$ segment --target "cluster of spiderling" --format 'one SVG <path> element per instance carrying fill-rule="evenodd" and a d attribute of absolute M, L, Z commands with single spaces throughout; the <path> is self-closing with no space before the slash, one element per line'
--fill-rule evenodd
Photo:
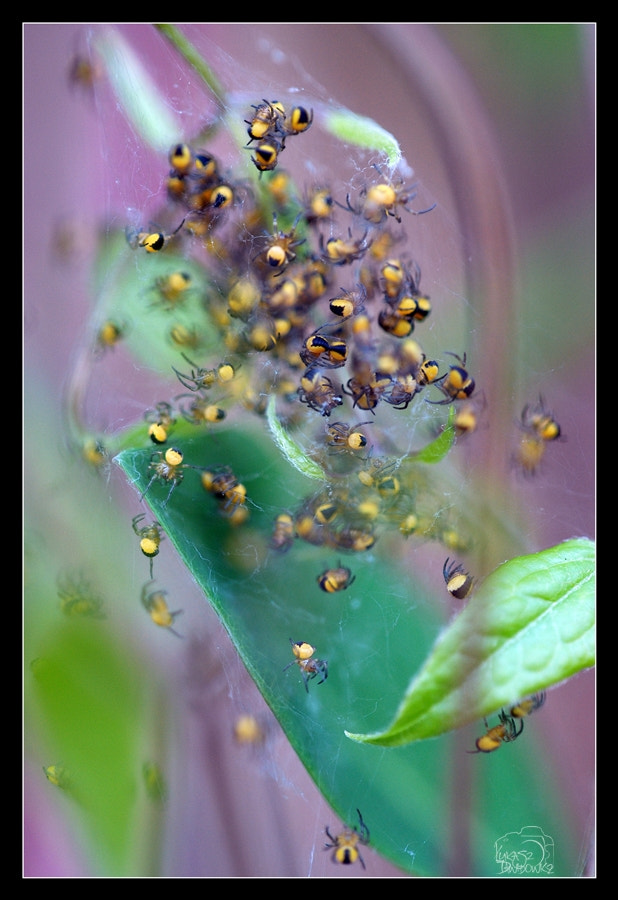
<path fill-rule="evenodd" d="M 545 692 L 541 692 L 523 700 L 519 701 L 507 710 L 501 710 L 498 716 L 499 724 L 490 728 L 485 718 L 486 733 L 477 739 L 475 743 L 476 749 L 468 753 L 491 753 L 498 749 L 502 744 L 514 741 L 521 735 L 524 729 L 524 720 L 544 704 L 546 697 Z"/>
<path fill-rule="evenodd" d="M 172 231 L 141 231 L 128 236 L 132 248 L 149 253 L 164 252 L 173 237 L 204 268 L 209 286 L 204 306 L 212 331 L 217 334 L 217 360 L 200 358 L 190 335 L 173 337 L 184 360 L 172 369 L 182 389 L 172 398 L 145 412 L 148 436 L 157 447 L 150 458 L 145 495 L 155 481 L 169 488 L 166 503 L 189 467 L 198 470 L 218 513 L 236 527 L 249 519 L 247 489 L 226 464 L 204 470 L 185 461 L 182 448 L 168 445 L 180 417 L 194 426 L 215 427 L 226 419 L 232 404 L 263 417 L 270 396 L 277 397 L 277 414 L 288 430 L 304 439 L 315 422 L 306 452 L 319 462 L 325 475 L 322 489 L 274 518 L 269 547 L 278 552 L 288 551 L 296 539 L 342 552 L 370 551 L 384 527 L 442 542 L 450 551 L 465 552 L 471 545 L 453 515 L 433 493 L 422 467 L 404 464 L 407 451 L 399 452 L 392 432 L 378 428 L 422 400 L 433 406 L 452 406 L 454 435 L 463 436 L 477 429 L 486 402 L 468 368 L 467 355 L 444 350 L 445 370 L 423 348 L 417 337 L 434 306 L 422 288 L 420 263 L 405 249 L 405 215 L 424 215 L 434 208 L 413 209 L 417 186 L 371 165 L 369 180 L 355 195 L 337 199 L 328 185 L 314 184 L 300 199 L 290 176 L 278 166 L 288 138 L 305 133 L 313 123 L 313 110 L 265 100 L 252 106 L 245 120 L 252 162 L 260 173 L 258 182 L 231 176 L 211 152 L 182 142 L 169 149 L 166 190 L 174 221 L 181 221 Z M 521 425 L 525 433 L 515 462 L 529 474 L 537 469 L 548 442 L 560 436 L 560 428 L 542 403 L 524 410 Z M 179 307 L 191 291 L 192 275 L 180 267 L 153 281 L 154 305 L 169 311 Z M 473 581 L 459 566 L 444 568 L 444 579 L 452 596 L 464 598 Z M 99 334 L 99 347 L 113 346 L 124 332 L 124 323 L 110 323 Z M 346 579 L 324 579 L 323 590 L 338 590 L 352 583 L 352 573 Z"/>
<path fill-rule="evenodd" d="M 269 101 L 265 99 L 260 103 L 252 106 L 253 114 L 244 122 L 249 126 L 247 130 L 249 137 L 248 145 L 256 142 L 251 159 L 260 173 L 274 170 L 285 147 L 286 138 L 305 132 L 311 125 L 314 113 L 301 106 L 294 106 L 288 113 L 280 101 Z"/>
<path fill-rule="evenodd" d="M 477 385 L 467 368 L 466 354 L 449 353 L 453 360 L 441 374 L 438 362 L 426 354 L 414 333 L 432 313 L 432 300 L 421 288 L 420 264 L 405 251 L 404 215 L 423 215 L 432 209 L 413 210 L 416 188 L 399 177 L 386 176 L 377 165 L 370 168 L 372 183 L 338 200 L 326 184 L 313 185 L 300 200 L 289 175 L 277 167 L 288 138 L 309 130 L 314 113 L 298 105 L 287 111 L 280 100 L 253 104 L 247 117 L 248 149 L 259 172 L 259 190 L 250 181 L 231 177 L 211 152 L 181 142 L 168 153 L 167 198 L 181 223 L 171 232 L 139 232 L 131 237 L 131 246 L 149 253 L 164 251 L 172 237 L 186 242 L 187 250 L 206 267 L 210 285 L 206 311 L 213 328 L 219 333 L 219 360 L 206 362 L 179 345 L 184 362 L 173 370 L 184 390 L 170 401 L 160 402 L 145 414 L 150 438 L 157 446 L 167 443 L 180 416 L 195 426 L 213 426 L 225 420 L 230 403 L 264 416 L 269 396 L 277 395 L 279 416 L 290 430 L 315 420 L 315 434 L 307 450 L 325 469 L 324 489 L 274 520 L 270 548 L 284 552 L 298 539 L 342 551 L 361 552 L 373 548 L 382 525 L 394 526 L 405 537 L 415 534 L 442 541 L 452 550 L 466 550 L 467 542 L 454 524 L 437 515 L 432 497 L 423 509 L 417 501 L 427 493 L 423 478 L 415 467 L 399 468 L 402 457 L 391 444 L 385 456 L 378 424 L 390 410 L 402 412 L 432 388 L 437 394 L 423 398 L 434 404 L 468 405 Z M 212 489 L 206 472 L 202 473 L 202 484 L 218 501 L 217 510 L 236 526 L 246 522 L 248 511 L 245 488 L 231 473 L 219 472 L 217 478 L 233 482 L 222 490 Z M 170 447 L 152 453 L 147 490 L 154 481 L 169 486 L 168 500 L 189 467 L 180 448 Z M 156 305 L 175 310 L 190 289 L 191 275 L 179 268 L 155 280 Z M 458 435 L 475 429 L 479 404 L 455 425 Z"/>

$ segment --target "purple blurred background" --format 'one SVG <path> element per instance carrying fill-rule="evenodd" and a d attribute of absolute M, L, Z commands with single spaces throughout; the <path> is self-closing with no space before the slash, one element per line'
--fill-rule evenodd
<path fill-rule="evenodd" d="M 372 117 L 397 136 L 432 196 L 448 197 L 448 162 L 457 149 L 447 145 L 442 159 L 432 164 L 438 122 L 408 119 L 407 104 L 424 59 L 453 79 L 480 148 L 492 152 L 512 211 L 504 210 L 516 242 L 514 294 L 520 299 L 518 379 L 509 400 L 514 410 L 536 399 L 539 384 L 556 412 L 568 440 L 550 449 L 542 479 L 519 483 L 519 499 L 530 514 L 530 546 L 537 549 L 577 535 L 595 537 L 595 26 L 479 25 L 329 25 L 198 25 L 220 47 L 277 84 L 293 78 L 284 57 L 263 47 L 279 48 L 345 106 Z M 91 313 L 88 263 L 99 224 L 143 206 L 144 195 L 151 187 L 143 169 L 132 168 L 132 147 L 113 147 L 114 130 L 87 92 L 68 88 L 67 73 L 71 58 L 87 44 L 88 24 L 31 24 L 24 25 L 24 380 L 59 411 L 68 369 Z M 192 716 L 179 713 L 178 729 L 194 752 L 204 795 L 219 809 L 224 829 L 205 833 L 199 859 L 185 842 L 167 848 L 164 869 L 171 875 L 217 874 L 340 877 L 361 874 L 332 865 L 326 853 L 318 853 L 321 829 L 333 816 L 281 737 L 273 732 L 270 757 L 290 781 L 278 804 L 273 800 L 267 779 L 253 775 L 250 762 L 225 772 L 226 762 L 241 749 L 229 745 L 230 705 L 224 683 L 206 714 L 221 723 L 206 744 Z M 555 755 L 566 811 L 583 848 L 591 836 L 595 798 L 595 674 L 589 670 L 555 690 L 536 726 Z M 51 794 L 37 759 L 26 756 L 24 874 L 30 877 L 77 877 L 92 874 L 64 799 Z M 96 412 L 104 426 L 115 429 L 140 416 L 144 399 L 128 391 L 112 411 L 100 396 Z M 221 636 L 224 669 L 231 670 L 250 707 L 269 713 Z M 51 241 L 62 223 L 78 224 L 83 246 L 74 247 L 69 262 L 60 262 Z M 122 25 L 125 35 L 147 56 L 154 41 L 150 24 Z M 203 833 L 199 813 L 187 799 L 188 820 L 169 824 L 167 833 Z M 368 876 L 395 876 L 402 873 L 367 850 Z M 174 71 L 163 58 L 157 60 L 158 73 L 174 95 Z M 33 446 L 41 438 L 26 409 L 26 445 Z M 125 158 L 126 169 L 110 171 L 110 162 Z M 109 377 L 124 385 L 123 365 Z M 193 111 L 194 99 L 177 101 Z M 302 824 L 295 815 L 296 804 L 303 808 Z M 249 833 L 243 817 L 254 823 Z"/>

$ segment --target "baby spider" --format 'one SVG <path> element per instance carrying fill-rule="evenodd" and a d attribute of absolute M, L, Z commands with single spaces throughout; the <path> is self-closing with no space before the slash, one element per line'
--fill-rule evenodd
<path fill-rule="evenodd" d="M 341 288 L 341 294 L 333 298 L 329 302 L 329 308 L 333 314 L 341 318 L 347 318 L 358 315 L 364 312 L 367 298 L 367 293 L 365 287 L 359 283 L 356 290 L 350 291 Z"/>
<path fill-rule="evenodd" d="M 300 386 L 297 391 L 300 402 L 328 417 L 335 408 L 343 404 L 343 398 L 340 393 L 340 389 L 325 375 L 317 368 L 309 368 L 300 378 Z"/>
<path fill-rule="evenodd" d="M 461 364 L 456 366 L 451 366 L 446 374 L 433 382 L 442 392 L 447 399 L 440 401 L 426 401 L 435 405 L 441 405 L 450 403 L 456 400 L 466 400 L 471 396 L 475 388 L 475 381 L 469 374 L 465 368 L 466 362 L 466 354 L 464 353 L 463 359 L 456 354 L 447 351 L 448 355 L 452 356 Z"/>
<path fill-rule="evenodd" d="M 434 383 L 438 377 L 439 371 L 439 366 L 435 360 L 427 359 L 423 353 L 422 358 L 414 375 L 415 379 L 419 385 L 424 386 Z"/>
<path fill-rule="evenodd" d="M 289 232 L 284 232 L 278 229 L 277 216 L 273 214 L 273 234 L 268 236 L 268 241 L 265 250 L 259 254 L 271 268 L 276 270 L 277 275 L 282 274 L 286 267 L 297 257 L 293 249 L 305 242 L 305 238 L 295 240 L 295 231 L 303 212 L 297 215 Z"/>
<path fill-rule="evenodd" d="M 195 164 L 196 158 L 195 152 L 190 145 L 184 143 L 180 143 L 172 146 L 168 154 L 168 160 L 173 171 L 173 174 L 182 176 L 187 174 L 191 171 L 191 167 Z"/>
<path fill-rule="evenodd" d="M 522 429 L 538 439 L 547 442 L 560 439 L 562 437 L 561 428 L 551 411 L 546 408 L 544 400 L 540 395 L 539 402 L 535 405 L 527 404 L 523 409 L 520 422 L 518 423 Z"/>
<path fill-rule="evenodd" d="M 366 435 L 359 429 L 364 425 L 372 423 L 370 422 L 362 422 L 355 426 L 342 422 L 335 422 L 328 426 L 326 432 L 326 443 L 335 451 L 354 451 L 362 449 L 366 447 L 368 442 Z"/>
<path fill-rule="evenodd" d="M 520 719 L 520 727 L 518 731 L 515 719 L 501 711 L 499 715 L 500 724 L 491 728 L 488 727 L 487 719 L 484 720 L 487 730 L 485 734 L 476 740 L 476 749 L 473 751 L 465 751 L 469 753 L 489 753 L 494 751 L 500 747 L 502 743 L 512 742 L 522 733 L 524 725 L 523 719 Z"/>
<path fill-rule="evenodd" d="M 170 611 L 165 598 L 167 592 L 163 591 L 155 591 L 148 593 L 148 588 L 154 583 L 150 581 L 143 586 L 141 593 L 141 603 L 148 612 L 153 622 L 160 627 L 166 628 L 172 633 L 178 637 L 183 637 L 172 628 L 176 617 L 182 613 L 182 609 L 174 612 Z"/>
<path fill-rule="evenodd" d="M 357 367 L 356 374 L 348 380 L 343 392 L 353 398 L 353 406 L 359 409 L 368 411 L 375 415 L 375 408 L 381 399 L 385 398 L 387 391 L 393 383 L 392 375 L 376 372 L 366 366 Z"/>
<path fill-rule="evenodd" d="M 166 234 L 161 231 L 148 232 L 148 231 L 134 233 L 130 228 L 126 233 L 129 244 L 134 250 L 140 247 L 144 248 L 147 252 L 153 253 L 162 251 L 171 238 L 179 232 L 185 221 L 184 217 L 178 227 L 170 234 Z"/>
<path fill-rule="evenodd" d="M 482 415 L 486 406 L 486 399 L 483 392 L 480 397 L 475 397 L 471 401 L 465 402 L 457 408 L 453 421 L 453 425 L 455 429 L 455 433 L 458 438 L 462 438 L 475 432 L 482 425 Z"/>
<path fill-rule="evenodd" d="M 277 166 L 279 154 L 284 150 L 284 141 L 268 136 L 254 149 L 254 156 L 250 157 L 253 163 L 261 174 L 266 171 L 273 171 Z"/>
<path fill-rule="evenodd" d="M 152 442 L 156 444 L 163 444 L 168 440 L 169 434 L 176 421 L 170 404 L 166 402 L 160 402 L 151 410 L 147 410 L 144 417 L 146 422 L 149 423 L 148 434 Z"/>
<path fill-rule="evenodd" d="M 175 308 L 187 297 L 187 293 L 191 287 L 192 279 L 189 273 L 182 271 L 172 271 L 166 275 L 158 277 L 154 283 L 154 289 L 158 295 L 153 305 L 159 305 L 168 310 Z"/>
<path fill-rule="evenodd" d="M 347 344 L 344 339 L 336 336 L 325 336 L 320 330 L 327 326 L 321 326 L 305 339 L 302 349 L 298 352 L 301 360 L 309 369 L 314 364 L 321 368 L 338 368 L 345 365 L 347 358 Z"/>
<path fill-rule="evenodd" d="M 76 52 L 71 61 L 68 73 L 68 80 L 71 88 L 78 88 L 88 94 L 94 95 L 94 90 L 104 76 L 104 70 L 101 63 L 95 59 Z"/>
<path fill-rule="evenodd" d="M 183 357 L 192 368 L 190 374 L 183 373 L 173 367 L 172 368 L 182 385 L 186 388 L 191 391 L 207 390 L 215 384 L 227 384 L 235 377 L 236 369 L 231 363 L 223 362 L 217 368 L 205 369 L 197 366 L 182 352 Z"/>
<path fill-rule="evenodd" d="M 347 589 L 352 584 L 356 577 L 349 568 L 341 566 L 326 570 L 318 576 L 317 580 L 319 585 L 322 590 L 328 593 L 333 593 Z"/>
<path fill-rule="evenodd" d="M 546 697 L 545 692 L 540 692 L 528 698 L 518 702 L 510 708 L 508 716 L 516 718 L 523 718 L 530 715 L 544 704 Z"/>
<path fill-rule="evenodd" d="M 295 531 L 294 520 L 290 514 L 285 512 L 277 515 L 274 522 L 269 544 L 271 548 L 281 553 L 287 552 L 293 544 L 295 539 Z"/>
<path fill-rule="evenodd" d="M 219 512 L 225 516 L 234 524 L 242 524 L 248 514 L 247 504 L 248 500 L 246 486 L 239 482 L 229 466 L 224 466 L 211 469 L 203 469 L 201 473 L 201 482 L 204 489 L 213 495 L 219 503 Z"/>
<path fill-rule="evenodd" d="M 159 552 L 159 547 L 160 543 L 163 538 L 160 526 L 158 522 L 138 528 L 138 523 L 145 517 L 146 513 L 142 513 L 135 516 L 132 521 L 132 527 L 135 533 L 140 539 L 140 548 L 142 552 L 150 561 L 150 577 L 152 580 L 153 574 L 153 559 Z"/>
<path fill-rule="evenodd" d="M 104 602 L 101 596 L 93 589 L 89 583 L 80 576 L 66 576 L 58 585 L 58 596 L 60 600 L 60 607 L 63 613 L 68 616 L 83 617 L 101 619 L 106 617 L 104 609 Z"/>
<path fill-rule="evenodd" d="M 328 673 L 328 663 L 326 660 L 314 659 L 312 658 L 316 648 L 304 641 L 299 641 L 295 642 L 290 638 L 290 642 L 295 659 L 285 667 L 283 671 L 286 671 L 289 667 L 295 663 L 299 666 L 305 687 L 308 693 L 308 682 L 318 675 L 322 676 L 318 684 L 322 683 L 327 679 Z"/>
<path fill-rule="evenodd" d="M 333 849 L 331 856 L 332 861 L 339 864 L 349 865 L 359 860 L 364 870 L 366 867 L 359 849 L 359 845 L 368 845 L 370 836 L 369 830 L 363 820 L 359 809 L 357 809 L 359 821 L 359 827 L 350 828 L 344 825 L 342 832 L 334 837 L 330 832 L 327 825 L 324 832 L 331 842 L 325 844 L 324 849 Z"/>
<path fill-rule="evenodd" d="M 322 235 L 320 235 L 319 245 L 324 259 L 334 265 L 342 265 L 349 264 L 363 257 L 371 245 L 372 241 L 367 239 L 368 229 L 356 242 L 352 238 L 352 233 L 350 228 L 348 231 L 348 240 L 332 236 L 325 243 Z"/>
<path fill-rule="evenodd" d="M 229 466 L 222 466 L 211 469 L 203 469 L 201 475 L 201 480 L 203 488 L 211 493 L 218 499 L 226 499 L 231 491 L 233 491 L 239 483 L 238 480 Z"/>
<path fill-rule="evenodd" d="M 408 204 L 416 198 L 417 194 L 415 189 L 416 185 L 406 186 L 402 178 L 396 184 L 387 178 L 378 183 L 362 189 L 359 194 L 360 202 L 359 207 L 355 208 L 351 205 L 349 194 L 346 199 L 348 209 L 355 215 L 361 215 L 372 224 L 381 224 L 389 217 L 393 217 L 399 224 L 401 220 L 398 210 L 403 209 L 414 215 L 422 215 L 434 209 L 437 204 L 435 202 L 431 207 L 418 211 L 409 209 Z M 384 178 L 379 166 L 373 165 L 380 177 Z"/>
<path fill-rule="evenodd" d="M 254 716 L 250 714 L 241 714 L 237 718 L 233 726 L 233 736 L 237 743 L 243 745 L 260 745 L 266 740 L 266 727 Z"/>
<path fill-rule="evenodd" d="M 413 187 L 407 188 L 401 180 L 398 184 L 383 182 L 364 189 L 361 193 L 362 216 L 373 224 L 380 224 L 390 216 L 400 223 L 401 217 L 398 212 L 399 207 L 415 215 L 421 215 L 435 209 L 436 203 L 428 208 L 418 211 L 410 210 L 407 204 L 416 198 L 416 192 Z"/>
<path fill-rule="evenodd" d="M 209 402 L 205 397 L 201 396 L 196 397 L 194 394 L 184 394 L 176 397 L 176 401 L 179 401 L 186 397 L 190 399 L 189 406 L 180 405 L 180 411 L 183 417 L 192 424 L 197 425 L 205 423 L 213 423 L 224 420 L 226 416 L 226 411 L 222 408 L 213 403 Z"/>
<path fill-rule="evenodd" d="M 387 301 L 394 301 L 404 289 L 416 294 L 420 280 L 420 269 L 417 263 L 408 264 L 398 258 L 391 257 L 386 259 L 379 268 L 379 285 Z"/>
<path fill-rule="evenodd" d="M 315 187 L 310 190 L 305 198 L 304 215 L 305 220 L 308 224 L 313 226 L 322 221 L 327 221 L 332 218 L 334 201 L 330 189 L 325 187 Z"/>
<path fill-rule="evenodd" d="M 308 130 L 312 123 L 313 119 L 313 110 L 308 110 L 304 107 L 300 106 L 295 106 L 285 118 L 280 129 L 285 137 L 300 134 Z"/>
<path fill-rule="evenodd" d="M 264 99 L 261 104 L 252 105 L 251 108 L 255 110 L 250 119 L 244 120 L 249 127 L 247 130 L 249 137 L 248 145 L 255 141 L 263 141 L 276 132 L 282 132 L 282 126 L 285 116 L 285 111 L 283 105 L 278 101 L 274 101 L 270 102 Z"/>
<path fill-rule="evenodd" d="M 97 332 L 95 342 L 95 354 L 98 358 L 107 351 L 114 347 L 126 336 L 128 328 L 126 324 L 111 320 L 107 320 L 102 323 Z"/>
<path fill-rule="evenodd" d="M 409 374 L 395 376 L 390 387 L 385 392 L 383 396 L 383 401 L 391 405 L 395 409 L 406 409 L 409 404 L 421 389 L 421 387 L 414 377 Z"/>
<path fill-rule="evenodd" d="M 165 452 L 159 451 L 152 454 L 148 469 L 154 471 L 140 498 L 142 500 L 155 480 L 157 480 L 164 484 L 169 482 L 171 485 L 170 490 L 163 506 L 167 505 L 175 486 L 183 480 L 184 476 L 183 469 L 187 467 L 183 462 L 183 453 L 177 448 L 168 448 Z"/>
<path fill-rule="evenodd" d="M 87 439 L 80 449 L 85 462 L 96 469 L 100 469 L 105 466 L 109 457 L 109 453 L 104 444 L 100 441 L 94 438 Z"/>
<path fill-rule="evenodd" d="M 195 327 L 189 327 L 179 322 L 170 327 L 168 334 L 168 338 L 171 344 L 177 347 L 187 347 L 193 350 L 199 349 L 203 342 L 203 338 Z"/>
<path fill-rule="evenodd" d="M 539 470 L 545 454 L 546 448 L 546 442 L 532 434 L 526 434 L 521 437 L 519 445 L 512 455 L 512 463 L 524 477 L 533 477 Z"/>
<path fill-rule="evenodd" d="M 447 558 L 443 567 L 443 576 L 448 590 L 451 595 L 458 599 L 464 599 L 471 591 L 474 581 L 473 577 L 464 570 L 463 566 L 454 560 L 449 566 L 449 558 Z"/>
<path fill-rule="evenodd" d="M 521 438 L 518 446 L 512 457 L 513 463 L 525 477 L 533 477 L 539 470 L 545 454 L 547 446 L 550 442 L 564 440 L 560 427 L 553 414 L 546 406 L 543 397 L 539 395 L 539 402 L 534 405 L 527 404 L 524 408 L 520 419 L 517 424 L 524 433 Z"/>

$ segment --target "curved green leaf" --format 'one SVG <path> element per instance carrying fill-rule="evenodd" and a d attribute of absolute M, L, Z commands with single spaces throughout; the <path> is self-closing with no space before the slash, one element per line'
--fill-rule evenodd
<path fill-rule="evenodd" d="M 223 108 L 226 98 L 226 93 L 216 76 L 202 56 L 185 36 L 174 26 L 169 23 L 155 23 L 154 27 L 171 43 L 201 77 L 210 89 L 217 100 Z"/>
<path fill-rule="evenodd" d="M 267 419 L 271 433 L 277 445 L 288 462 L 301 473 L 312 479 L 324 480 L 324 473 L 320 466 L 310 459 L 300 446 L 296 443 L 285 429 L 276 416 L 276 396 L 271 394 L 267 407 Z"/>
<path fill-rule="evenodd" d="M 395 168 L 402 158 L 401 149 L 395 137 L 370 118 L 356 114 L 346 108 L 326 109 L 323 115 L 323 122 L 325 129 L 342 141 L 371 150 L 376 150 L 386 155 L 390 168 Z"/>
<path fill-rule="evenodd" d="M 154 150 L 167 153 L 182 132 L 181 124 L 170 112 L 169 106 L 164 103 L 159 90 L 132 49 L 116 29 L 110 28 L 97 33 L 96 47 L 105 63 L 107 74 L 121 105 L 135 130 Z"/>
<path fill-rule="evenodd" d="M 346 590 L 334 595 L 320 590 L 316 577 L 339 560 L 328 548 L 297 541 L 287 553 L 279 553 L 268 546 L 276 514 L 300 507 L 308 482 L 273 449 L 272 438 L 262 424 L 257 429 L 199 429 L 180 421 L 173 437 L 189 467 L 170 495 L 169 485 L 156 481 L 150 485 L 152 448 L 142 427 L 138 446 L 122 451 L 115 459 L 139 493 L 148 488 L 144 499 L 228 632 L 245 665 L 316 785 L 343 821 L 354 823 L 358 807 L 371 831 L 371 846 L 405 871 L 423 875 L 444 873 L 449 850 L 450 804 L 445 773 L 450 750 L 447 738 L 389 750 L 348 740 L 344 729 L 360 719 L 373 731 L 405 693 L 409 671 L 422 667 L 441 625 L 436 608 L 408 571 L 393 564 L 392 548 L 380 557 L 380 541 L 368 552 L 346 554 L 345 561 L 356 577 Z M 199 468 L 228 465 L 247 488 L 250 514 L 247 523 L 235 528 L 201 484 Z M 480 855 L 477 872 L 493 873 L 492 842 L 504 831 L 501 791 L 484 805 L 482 825 L 474 836 Z M 547 787 L 538 781 L 532 734 L 516 751 L 522 771 L 519 779 L 531 788 L 520 796 L 524 817 L 532 816 Z M 311 642 L 319 658 L 328 661 L 328 678 L 321 685 L 316 678 L 305 687 L 290 648 L 290 640 Z M 561 835 L 561 853 L 570 844 L 558 819 L 546 824 L 555 839 Z M 507 791 L 510 754 L 497 761 Z M 561 860 L 560 871 L 571 871 L 572 860 Z M 401 802 L 402 785 L 406 785 L 406 804 Z"/>
<path fill-rule="evenodd" d="M 402 461 L 421 462 L 429 464 L 435 464 L 443 460 L 448 454 L 454 443 L 455 437 L 455 429 L 453 424 L 455 416 L 455 411 L 452 406 L 449 411 L 447 424 L 437 437 L 419 451 L 408 456 Z"/>
<path fill-rule="evenodd" d="M 516 701 L 564 680 L 580 670 L 595 665 L 595 555 L 593 542 L 583 538 L 568 541 L 542 552 L 510 560 L 494 571 L 475 594 L 465 609 L 439 638 L 429 658 L 411 684 L 393 722 L 385 731 L 368 734 L 345 732 L 352 740 L 392 747 L 436 736 L 474 721 Z"/>

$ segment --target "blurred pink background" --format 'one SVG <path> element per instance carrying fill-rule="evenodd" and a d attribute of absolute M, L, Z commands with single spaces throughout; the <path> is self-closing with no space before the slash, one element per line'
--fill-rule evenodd
<path fill-rule="evenodd" d="M 531 511 L 530 546 L 547 546 L 573 536 L 595 537 L 595 26 L 573 26 L 574 54 L 570 71 L 562 69 L 563 56 L 552 57 L 552 34 L 531 25 L 305 24 L 201 25 L 215 44 L 256 70 L 256 96 L 268 94 L 257 80 L 260 71 L 276 85 L 296 75 L 272 48 L 279 48 L 345 106 L 372 117 L 397 136 L 432 196 L 448 198 L 448 166 L 458 149 L 447 144 L 443 159 L 431 163 L 439 122 L 408 120 L 406 102 L 424 62 L 428 77 L 439 67 L 458 89 L 462 117 L 469 115 L 484 153 L 490 148 L 512 210 L 504 212 L 515 239 L 516 292 L 524 300 L 518 337 L 529 348 L 520 362 L 516 396 L 508 398 L 515 412 L 536 399 L 539 384 L 558 416 L 567 440 L 551 450 L 542 479 L 519 485 L 521 504 Z M 143 169 L 133 170 L 128 146 L 125 171 L 110 171 L 110 161 L 123 160 L 123 147 L 104 152 L 115 131 L 86 92 L 68 88 L 67 73 L 71 58 L 87 44 L 88 24 L 24 24 L 24 374 L 59 411 L 69 365 L 86 330 L 91 309 L 88 265 L 98 225 L 140 207 L 151 185 Z M 231 742 L 229 725 L 234 712 L 224 681 L 206 712 L 186 689 L 175 726 L 185 746 L 194 750 L 196 793 L 221 827 L 205 830 L 198 806 L 185 796 L 172 809 L 171 820 L 183 815 L 181 834 L 193 829 L 203 842 L 173 844 L 174 820 L 167 825 L 164 874 L 183 876 L 357 877 L 361 869 L 335 866 L 321 849 L 321 828 L 334 817 L 274 726 L 268 761 L 247 760 Z M 553 754 L 566 807 L 585 855 L 592 836 L 595 796 L 595 673 L 588 670 L 554 691 L 536 725 Z M 84 877 L 92 873 L 64 798 L 53 793 L 40 768 L 48 761 L 27 756 L 24 773 L 24 874 L 28 877 Z M 126 391 L 112 410 L 101 395 L 95 411 L 103 426 L 115 429 L 140 416 L 145 398 Z M 239 695 L 267 718 L 270 714 L 221 634 L 223 668 L 234 672 Z M 83 243 L 64 264 L 53 252 L 52 237 L 60 224 L 78 222 Z M 125 35 L 147 55 L 155 40 L 149 24 L 122 25 Z M 395 877 L 403 874 L 366 848 L 368 877 Z M 262 769 L 277 765 L 290 784 L 276 802 Z M 26 444 L 45 440 L 26 411 Z M 158 59 L 159 74 L 174 94 L 174 70 Z M 185 658 L 172 675 L 181 690 L 190 660 Z M 204 715 L 217 724 L 205 739 L 199 724 Z M 122 364 L 109 382 L 125 385 Z M 184 608 L 200 609 L 198 596 L 188 596 Z M 555 331 L 567 335 L 556 358 Z M 431 91 L 427 85 L 418 91 L 421 99 Z M 207 620 L 207 631 L 216 631 L 217 623 Z"/>

